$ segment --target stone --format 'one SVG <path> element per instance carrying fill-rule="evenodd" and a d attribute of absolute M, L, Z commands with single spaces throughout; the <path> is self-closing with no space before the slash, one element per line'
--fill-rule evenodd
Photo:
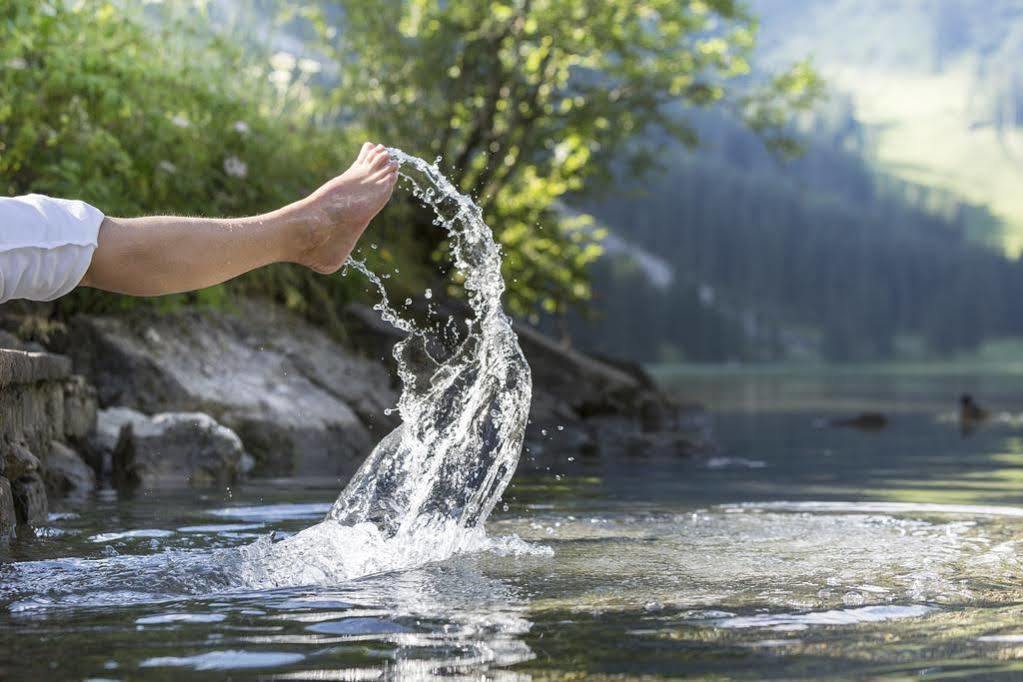
<path fill-rule="evenodd" d="M 15 511 L 18 524 L 36 526 L 45 524 L 48 518 L 48 499 L 46 494 L 45 485 L 38 473 L 34 472 L 10 481 Z"/>
<path fill-rule="evenodd" d="M 40 467 L 39 459 L 23 445 L 16 443 L 4 448 L 4 475 L 10 480 L 15 480 L 24 476 L 37 472 Z"/>
<path fill-rule="evenodd" d="M 163 413 L 150 417 L 128 408 L 114 408 L 101 411 L 98 418 L 97 442 L 112 453 L 112 477 L 119 485 L 138 485 L 146 488 L 181 485 L 204 486 L 237 482 L 242 477 L 249 463 L 240 438 L 230 429 L 203 413 Z"/>
<path fill-rule="evenodd" d="M 53 497 L 70 496 L 80 498 L 93 491 L 96 485 L 96 478 L 95 473 L 76 451 L 59 442 L 52 442 L 49 452 L 45 460 L 44 473 L 43 477 L 46 484 L 48 493 Z"/>
<path fill-rule="evenodd" d="M 64 435 L 68 438 L 74 440 L 83 440 L 95 429 L 97 412 L 96 390 L 80 376 L 73 376 L 64 382 Z"/>
<path fill-rule="evenodd" d="M 530 421 L 526 434 L 527 457 L 523 460 L 543 467 L 544 456 L 568 452 L 595 455 L 629 454 L 635 452 L 693 454 L 710 446 L 709 424 L 699 407 L 679 405 L 661 391 L 640 365 L 591 355 L 557 342 L 531 327 L 517 322 L 515 327 L 521 347 L 531 367 L 533 386 Z M 389 357 L 393 345 L 403 337 L 402 333 L 380 320 L 377 312 L 358 304 L 351 304 L 345 310 L 345 321 L 353 342 L 361 351 Z M 464 306 L 448 302 L 442 314 L 466 315 Z"/>
<path fill-rule="evenodd" d="M 17 523 L 17 518 L 14 505 L 14 501 L 10 483 L 8 479 L 0 476 L 0 542 L 7 541 L 13 537 Z"/>
<path fill-rule="evenodd" d="M 384 369 L 343 349 L 322 332 L 270 302 L 244 303 L 233 313 L 184 311 L 162 316 L 127 318 L 78 316 L 72 323 L 76 344 L 69 348 L 77 368 L 96 384 L 100 407 L 126 406 L 147 414 L 202 411 L 236 433 L 255 462 L 255 473 L 266 475 L 305 474 L 350 476 L 378 438 L 393 424 L 382 412 L 397 400 Z"/>
<path fill-rule="evenodd" d="M 36 383 L 46 381 L 53 381 L 65 379 L 71 374 L 71 363 L 67 357 L 45 353 L 20 351 L 0 348 L 0 388 L 16 384 Z"/>

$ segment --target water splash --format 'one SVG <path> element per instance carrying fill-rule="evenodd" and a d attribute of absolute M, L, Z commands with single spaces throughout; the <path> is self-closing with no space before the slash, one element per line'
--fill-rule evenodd
<path fill-rule="evenodd" d="M 521 452 L 531 396 L 531 373 L 500 299 L 504 290 L 500 251 L 478 205 L 458 191 L 435 165 L 396 149 L 388 150 L 400 165 L 400 178 L 419 200 L 435 212 L 435 223 L 447 233 L 454 266 L 463 277 L 471 314 L 463 341 L 441 361 L 432 350 L 444 344 L 390 305 L 384 283 L 360 261 L 351 258 L 346 266 L 362 272 L 379 290 L 382 299 L 375 307 L 383 319 L 409 335 L 393 348 L 403 389 L 397 406 L 403 423 L 381 441 L 354 476 L 322 523 L 274 545 L 267 540 L 247 550 L 250 582 L 257 584 L 319 583 L 388 570 L 397 570 L 494 545 L 484 535 L 482 526 L 511 479 Z"/>

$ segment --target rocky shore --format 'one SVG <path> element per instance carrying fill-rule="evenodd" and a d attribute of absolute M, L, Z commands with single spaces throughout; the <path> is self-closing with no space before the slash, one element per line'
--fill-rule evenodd
<path fill-rule="evenodd" d="M 402 336 L 368 308 L 352 304 L 346 311 L 347 341 L 342 344 L 282 307 L 262 301 L 244 301 L 227 311 L 188 309 L 164 315 L 152 312 L 118 316 L 80 316 L 40 333 L 30 319 L 0 315 L 0 437 L 0 534 L 8 538 L 18 525 L 30 526 L 45 520 L 50 500 L 87 494 L 97 485 L 150 489 L 169 486 L 231 485 L 248 476 L 331 476 L 343 484 L 378 440 L 397 425 L 397 415 L 385 412 L 398 400 L 390 348 Z M 523 466 L 542 466 L 551 458 L 575 451 L 582 456 L 603 457 L 643 454 L 688 455 L 711 447 L 706 417 L 697 407 L 678 405 L 661 392 L 640 367 L 598 358 L 566 348 L 528 327 L 518 326 L 520 342 L 533 370 L 534 393 Z"/>

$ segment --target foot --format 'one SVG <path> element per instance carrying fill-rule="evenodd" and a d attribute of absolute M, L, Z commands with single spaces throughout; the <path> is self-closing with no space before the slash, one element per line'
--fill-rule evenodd
<path fill-rule="evenodd" d="M 379 212 L 390 198 L 397 180 L 397 167 L 384 146 L 367 142 L 363 146 L 357 159 L 347 171 L 325 184 L 298 205 L 298 223 L 304 239 L 298 242 L 305 245 L 295 260 L 320 274 L 330 274 L 340 269 L 369 223 Z"/>

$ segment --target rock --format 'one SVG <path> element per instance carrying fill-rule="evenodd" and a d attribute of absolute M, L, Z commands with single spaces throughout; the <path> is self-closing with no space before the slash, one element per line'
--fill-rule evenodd
<path fill-rule="evenodd" d="M 237 433 L 256 463 L 256 474 L 312 473 L 342 476 L 351 474 L 376 440 L 391 424 L 382 411 L 396 401 L 386 373 L 379 365 L 353 355 L 330 340 L 325 334 L 280 307 L 263 301 L 242 304 L 234 313 L 186 311 L 169 315 L 131 318 L 79 317 L 72 322 L 76 343 L 70 349 L 77 368 L 96 383 L 100 406 L 124 405 L 145 413 L 202 411 Z"/>
<path fill-rule="evenodd" d="M 56 497 L 68 495 L 75 497 L 81 497 L 94 490 L 96 483 L 96 477 L 94 472 L 82 458 L 79 454 L 60 442 L 53 442 L 45 461 L 44 478 L 49 494 Z"/>
<path fill-rule="evenodd" d="M 95 411 L 95 400 L 91 390 L 81 377 L 70 376 L 71 362 L 69 358 L 48 353 L 0 348 L 0 471 L 8 485 L 0 494 L 0 537 L 5 533 L 4 520 L 8 515 L 6 497 L 10 497 L 19 522 L 36 524 L 45 522 L 48 505 L 44 474 L 52 492 L 58 494 L 75 491 L 77 495 L 94 487 L 95 477 L 78 455 L 62 444 L 65 440 L 84 441 L 92 429 Z M 9 334 L 1 333 L 0 344 L 18 344 L 22 348 L 39 348 L 34 342 L 23 342 Z M 37 322 L 41 335 L 47 328 L 45 323 Z M 0 324 L 10 324 L 13 320 L 4 318 Z"/>
<path fill-rule="evenodd" d="M 38 473 L 34 472 L 11 481 L 12 494 L 16 516 L 18 524 L 36 526 L 44 524 L 48 517 L 48 502 L 44 483 Z"/>
<path fill-rule="evenodd" d="M 9 480 L 0 476 L 0 542 L 10 540 L 13 536 L 17 522 L 13 496 Z"/>
<path fill-rule="evenodd" d="M 18 384 L 32 384 L 50 381 L 63 380 L 69 376 L 71 365 L 67 357 L 45 353 L 0 349 L 0 388 Z"/>
<path fill-rule="evenodd" d="M 15 443 L 4 448 L 4 475 L 10 480 L 15 480 L 38 471 L 40 467 L 39 459 L 23 445 Z"/>
<path fill-rule="evenodd" d="M 593 356 L 568 347 L 521 323 L 515 323 L 521 347 L 531 367 L 533 382 L 533 394 L 526 443 L 529 453 L 528 461 L 542 465 L 545 454 L 576 452 L 586 455 L 610 455 L 636 452 L 690 454 L 711 447 L 709 424 L 699 407 L 679 405 L 663 393 L 645 371 L 637 364 Z M 391 346 L 403 337 L 402 333 L 380 320 L 376 312 L 362 305 L 352 304 L 345 309 L 345 320 L 354 343 L 364 352 L 390 357 Z M 465 315 L 464 306 L 448 303 L 444 314 Z"/>
<path fill-rule="evenodd" d="M 109 451 L 113 451 L 119 440 L 123 428 L 127 425 L 143 427 L 151 420 L 147 415 L 132 409 L 124 407 L 113 407 L 98 412 L 95 438 L 98 446 Z"/>
<path fill-rule="evenodd" d="M 96 423 L 97 407 L 96 390 L 80 376 L 73 376 L 64 383 L 64 435 L 73 440 L 83 440 L 94 430 Z"/>
<path fill-rule="evenodd" d="M 163 413 L 150 417 L 126 408 L 116 408 L 99 412 L 97 439 L 101 447 L 108 448 L 112 454 L 112 475 L 116 483 L 152 488 L 161 485 L 188 485 L 199 486 L 231 483 L 240 479 L 249 463 L 238 435 L 209 416 L 201 413 Z"/>

